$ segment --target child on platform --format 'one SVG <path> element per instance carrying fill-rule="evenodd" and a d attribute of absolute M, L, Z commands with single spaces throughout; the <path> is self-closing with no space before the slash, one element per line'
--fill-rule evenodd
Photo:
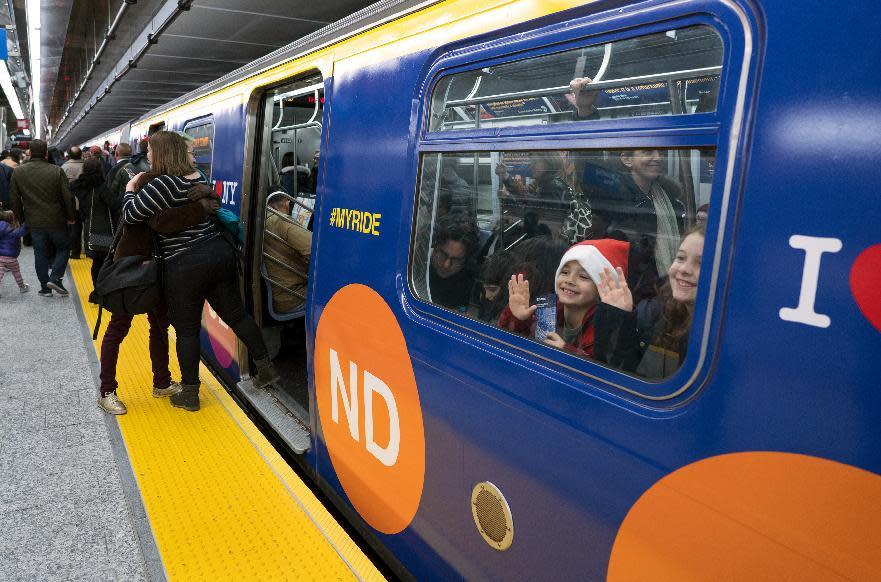
<path fill-rule="evenodd" d="M 21 238 L 28 230 L 25 224 L 18 225 L 12 211 L 0 211 L 0 283 L 7 270 L 11 271 L 21 293 L 29 292 L 29 286 L 23 281 L 18 260 L 21 250 Z"/>

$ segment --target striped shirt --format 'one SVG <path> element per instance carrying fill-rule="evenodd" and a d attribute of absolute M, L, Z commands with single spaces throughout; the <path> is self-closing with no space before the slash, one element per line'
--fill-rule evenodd
<path fill-rule="evenodd" d="M 146 222 L 157 213 L 170 208 L 181 207 L 191 202 L 187 195 L 189 189 L 194 185 L 207 182 L 202 178 L 188 179 L 176 176 L 163 175 L 149 181 L 140 192 L 126 192 L 123 201 L 123 214 L 125 223 L 134 224 Z M 158 233 L 160 251 L 164 258 L 171 258 L 204 241 L 220 235 L 213 221 L 207 219 L 197 225 L 175 233 L 167 234 Z"/>

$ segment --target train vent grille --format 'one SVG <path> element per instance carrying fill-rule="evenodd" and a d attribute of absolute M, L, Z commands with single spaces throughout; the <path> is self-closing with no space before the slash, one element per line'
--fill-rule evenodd
<path fill-rule="evenodd" d="M 513 521 L 509 505 L 499 489 L 493 484 L 489 482 L 483 482 L 476 485 L 472 492 L 472 512 L 477 529 L 485 541 L 493 548 L 500 551 L 507 550 L 513 542 Z"/>

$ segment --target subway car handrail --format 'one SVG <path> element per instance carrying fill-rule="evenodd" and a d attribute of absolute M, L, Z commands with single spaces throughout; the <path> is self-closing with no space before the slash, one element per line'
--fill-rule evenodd
<path fill-rule="evenodd" d="M 722 66 L 714 66 L 694 69 L 615 79 L 590 83 L 589 90 L 601 90 L 620 86 L 690 78 L 710 74 L 718 74 L 721 70 Z M 541 97 L 566 94 L 571 92 L 569 85 L 556 87 L 499 94 L 448 101 L 444 105 L 445 109 L 452 107 L 485 103 L 518 98 Z"/>

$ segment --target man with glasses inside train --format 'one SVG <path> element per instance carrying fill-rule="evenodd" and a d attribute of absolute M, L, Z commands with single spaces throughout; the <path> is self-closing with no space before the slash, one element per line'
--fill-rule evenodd
<path fill-rule="evenodd" d="M 468 307 L 475 278 L 472 265 L 479 242 L 474 221 L 463 213 L 452 213 L 444 216 L 438 221 L 434 235 L 430 264 L 429 275 L 430 296 L 433 303 L 453 309 L 464 309 Z"/>

